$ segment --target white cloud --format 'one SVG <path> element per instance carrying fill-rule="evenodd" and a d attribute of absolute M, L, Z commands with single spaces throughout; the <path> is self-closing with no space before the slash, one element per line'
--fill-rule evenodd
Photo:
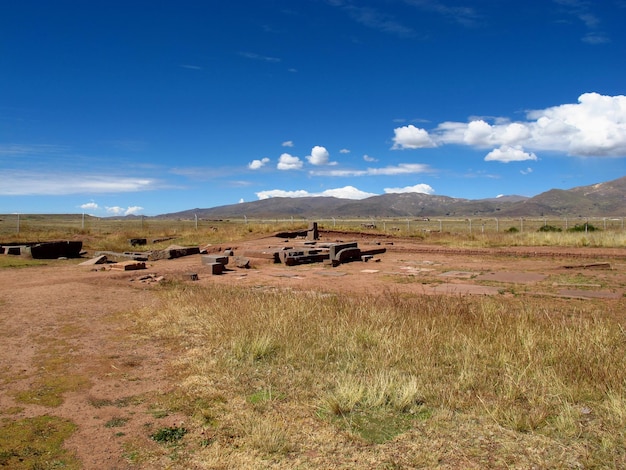
<path fill-rule="evenodd" d="M 98 204 L 92 201 L 92 202 L 87 203 L 80 205 L 80 208 L 86 210 L 96 210 L 99 208 Z"/>
<path fill-rule="evenodd" d="M 363 156 L 363 160 L 367 162 L 374 162 L 378 161 L 377 159 L 366 154 L 364 155 Z"/>
<path fill-rule="evenodd" d="M 413 186 L 409 186 L 401 188 L 385 188 L 384 192 L 388 194 L 395 193 L 415 193 L 430 194 L 434 194 L 434 189 L 430 185 L 426 184 L 417 184 Z"/>
<path fill-rule="evenodd" d="M 294 145 L 293 141 L 289 140 L 288 141 L 284 141 L 281 145 L 284 147 L 294 147 Z"/>
<path fill-rule="evenodd" d="M 434 147 L 435 144 L 426 130 L 416 127 L 411 124 L 411 125 L 401 127 L 394 129 L 395 136 L 393 140 L 394 142 L 392 149 L 412 149 Z"/>
<path fill-rule="evenodd" d="M 114 175 L 100 175 L 39 173 L 23 171 L 5 171 L 2 175 L 2 183 L 0 187 L 0 195 L 4 196 L 27 195 L 55 195 L 134 192 L 155 189 L 156 181 L 146 178 L 119 177 Z"/>
<path fill-rule="evenodd" d="M 248 164 L 248 168 L 254 170 L 259 169 L 266 165 L 266 164 L 270 162 L 270 158 L 265 157 L 261 159 L 256 159 L 251 162 Z"/>
<path fill-rule="evenodd" d="M 127 208 L 125 212 L 125 215 L 132 215 L 130 214 L 136 215 L 141 213 L 144 209 L 143 207 L 137 206 L 131 206 Z"/>
<path fill-rule="evenodd" d="M 329 153 L 325 147 L 321 146 L 314 146 L 311 151 L 311 155 L 307 156 L 306 158 L 311 164 L 317 166 L 322 165 L 337 164 L 333 162 L 329 162 Z"/>
<path fill-rule="evenodd" d="M 364 170 L 320 170 L 310 171 L 310 175 L 317 176 L 349 177 L 364 176 L 386 176 L 404 174 L 409 174 L 426 173 L 431 171 L 430 166 L 423 164 L 416 164 L 402 163 L 395 166 L 389 166 L 381 168 L 368 168 Z"/>
<path fill-rule="evenodd" d="M 523 175 L 527 175 L 533 172 L 533 169 L 529 167 L 524 170 L 520 170 L 520 173 Z"/>
<path fill-rule="evenodd" d="M 535 153 L 527 153 L 519 146 L 511 147 L 503 144 L 500 148 L 493 150 L 486 155 L 484 159 L 486 161 L 497 161 L 505 163 L 530 160 L 537 160 Z"/>
<path fill-rule="evenodd" d="M 350 150 L 345 148 L 341 148 L 343 149 L 340 149 L 339 153 L 342 154 L 346 154 L 350 153 Z"/>
<path fill-rule="evenodd" d="M 580 96 L 577 104 L 565 104 L 540 110 L 528 111 L 525 122 L 510 122 L 505 119 L 495 119 L 493 125 L 481 119 L 475 119 L 468 123 L 452 122 L 443 122 L 429 134 L 426 130 L 408 126 L 396 128 L 393 149 L 414 149 L 449 144 L 465 145 L 477 148 L 494 148 L 502 153 L 502 145 L 513 148 L 522 147 L 535 151 L 550 151 L 566 153 L 572 156 L 593 156 L 626 157 L 626 95 L 607 96 L 596 93 L 585 93 Z M 522 160 L 535 159 L 530 152 Z M 517 154 L 518 159 L 509 161 L 520 161 L 521 154 Z"/>
<path fill-rule="evenodd" d="M 291 155 L 287 153 L 283 153 L 280 157 L 277 165 L 277 169 L 282 170 L 297 170 L 302 168 L 303 164 L 299 157 Z"/>
<path fill-rule="evenodd" d="M 106 211 L 111 214 L 116 215 L 138 215 L 143 211 L 143 207 L 137 206 L 131 206 L 127 208 L 116 206 L 106 207 Z"/>
<path fill-rule="evenodd" d="M 301 197 L 334 197 L 348 199 L 364 199 L 368 197 L 375 196 L 376 194 L 362 191 L 352 186 L 346 186 L 342 188 L 329 189 L 318 193 L 312 193 L 305 190 L 286 191 L 284 190 L 269 190 L 256 193 L 257 197 L 261 200 L 276 197 L 300 198 Z"/>
<path fill-rule="evenodd" d="M 246 52 L 240 52 L 241 56 L 249 59 L 262 61 L 274 63 L 281 62 L 281 59 L 279 58 L 268 56 L 261 55 L 256 53 Z"/>

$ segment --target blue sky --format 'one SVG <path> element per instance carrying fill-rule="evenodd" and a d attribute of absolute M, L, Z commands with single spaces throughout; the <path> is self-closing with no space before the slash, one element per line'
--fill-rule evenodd
<path fill-rule="evenodd" d="M 99 216 L 127 214 L 152 215 L 252 201 L 275 196 L 332 196 L 358 198 L 387 193 L 412 191 L 474 199 L 510 194 L 533 196 L 553 188 L 567 189 L 626 176 L 626 0 L 533 0 L 522 2 L 495 0 L 270 0 L 212 1 L 22 0 L 1 2 L 0 11 L 0 213 L 87 213 Z"/>

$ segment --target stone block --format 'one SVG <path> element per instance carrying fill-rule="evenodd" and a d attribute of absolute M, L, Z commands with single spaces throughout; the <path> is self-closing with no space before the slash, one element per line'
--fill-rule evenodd
<path fill-rule="evenodd" d="M 337 253 L 334 259 L 339 262 L 343 263 L 360 259 L 361 254 L 361 250 L 357 247 L 349 247 L 341 250 Z"/>
<path fill-rule="evenodd" d="M 245 257 L 235 257 L 235 264 L 237 268 L 245 269 L 249 269 L 250 267 L 250 259 L 249 259 Z"/>
<path fill-rule="evenodd" d="M 227 256 L 213 255 L 204 255 L 200 258 L 202 258 L 202 264 L 209 265 L 209 264 L 218 263 L 222 265 L 222 266 L 226 266 L 227 265 L 229 261 L 229 257 Z"/>
<path fill-rule="evenodd" d="M 205 263 L 205 264 L 209 269 L 211 274 L 214 275 L 220 275 L 222 274 L 224 269 L 224 265 L 222 263 L 214 262 L 212 263 Z"/>
<path fill-rule="evenodd" d="M 22 249 L 24 247 L 20 246 L 10 246 L 6 247 L 6 253 L 10 255 L 21 255 Z"/>
<path fill-rule="evenodd" d="M 337 256 L 339 252 L 345 249 L 352 248 L 358 248 L 358 243 L 356 242 L 349 242 L 345 243 L 335 243 L 330 245 L 329 248 L 329 255 L 330 259 L 338 259 Z"/>
<path fill-rule="evenodd" d="M 81 263 L 78 265 L 85 266 L 92 265 L 103 264 L 107 263 L 108 259 L 106 255 L 100 255 L 95 257 Z"/>
<path fill-rule="evenodd" d="M 318 226 L 317 222 L 311 222 L 309 225 L 307 232 L 306 239 L 309 240 L 317 240 L 319 239 L 319 235 Z"/>
<path fill-rule="evenodd" d="M 145 262 L 130 260 L 128 261 L 126 261 L 113 264 L 111 267 L 112 270 L 117 270 L 126 271 L 146 269 Z"/>

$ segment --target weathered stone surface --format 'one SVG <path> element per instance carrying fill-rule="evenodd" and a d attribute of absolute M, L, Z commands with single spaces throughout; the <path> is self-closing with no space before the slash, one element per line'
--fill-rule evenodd
<path fill-rule="evenodd" d="M 24 246 L 10 246 L 6 247 L 6 254 L 11 255 L 18 255 L 18 256 L 22 254 L 22 249 L 26 247 Z"/>
<path fill-rule="evenodd" d="M 209 264 L 218 263 L 223 265 L 223 267 L 227 265 L 229 261 L 229 257 L 228 256 L 206 255 L 201 256 L 202 264 L 209 265 Z"/>
<path fill-rule="evenodd" d="M 319 235 L 318 226 L 317 222 L 311 222 L 309 225 L 306 237 L 307 240 L 317 240 L 319 239 Z"/>
<path fill-rule="evenodd" d="M 272 249 L 270 250 L 246 250 L 242 253 L 244 257 L 265 259 L 269 260 L 273 260 L 274 263 L 281 263 L 280 256 L 280 250 L 276 249 Z"/>
<path fill-rule="evenodd" d="M 290 266 L 301 264 L 305 264 L 317 262 L 321 262 L 325 259 L 328 258 L 328 254 L 323 253 L 319 250 L 299 250 L 294 249 L 290 250 L 285 250 L 281 252 L 281 259 L 285 265 Z"/>
<path fill-rule="evenodd" d="M 209 269 L 211 274 L 214 275 L 220 275 L 222 274 L 224 269 L 224 265 L 220 263 L 215 262 L 213 263 L 207 263 L 206 265 Z"/>
<path fill-rule="evenodd" d="M 361 249 L 361 254 L 364 255 L 369 255 L 373 256 L 378 254 L 382 254 L 386 252 L 386 248 L 375 248 L 371 249 Z"/>
<path fill-rule="evenodd" d="M 173 245 L 163 250 L 157 250 L 149 253 L 148 259 L 152 260 L 165 259 L 173 259 L 177 258 L 196 254 L 200 253 L 200 247 L 185 247 Z"/>
<path fill-rule="evenodd" d="M 146 269 L 145 262 L 130 260 L 125 262 L 116 263 L 111 266 L 111 269 L 114 270 L 128 271 L 135 270 Z"/>
<path fill-rule="evenodd" d="M 96 251 L 93 256 L 99 256 L 104 255 L 111 259 L 116 259 L 121 258 L 130 259 L 138 261 L 147 261 L 148 259 L 149 252 L 126 252 L 122 253 L 109 251 Z"/>
<path fill-rule="evenodd" d="M 83 262 L 78 265 L 82 266 L 95 265 L 99 264 L 103 264 L 107 263 L 108 259 L 106 255 L 101 255 L 93 258 L 89 260 Z"/>
<path fill-rule="evenodd" d="M 190 272 L 191 273 L 187 273 L 183 274 L 183 278 L 184 280 L 197 281 L 199 280 L 198 274 Z"/>
<path fill-rule="evenodd" d="M 235 266 L 238 268 L 245 269 L 249 269 L 250 267 L 250 259 L 245 257 L 235 257 Z"/>
<path fill-rule="evenodd" d="M 357 242 L 349 242 L 345 243 L 335 243 L 330 245 L 329 248 L 329 255 L 330 259 L 338 259 L 337 256 L 340 251 L 345 249 L 352 248 L 358 248 L 358 246 Z"/>
<path fill-rule="evenodd" d="M 226 256 L 234 256 L 234 253 L 232 249 L 225 249 L 223 253 L 225 257 Z"/>
<path fill-rule="evenodd" d="M 23 255 L 29 253 L 35 259 L 55 259 L 63 257 L 68 258 L 79 258 L 82 247 L 82 241 L 53 241 L 51 242 L 46 242 L 38 243 L 25 247 Z"/>
<path fill-rule="evenodd" d="M 339 251 L 336 255 L 334 259 L 339 262 L 343 263 L 360 259 L 361 254 L 361 250 L 357 247 L 348 247 L 350 248 L 345 248 Z"/>

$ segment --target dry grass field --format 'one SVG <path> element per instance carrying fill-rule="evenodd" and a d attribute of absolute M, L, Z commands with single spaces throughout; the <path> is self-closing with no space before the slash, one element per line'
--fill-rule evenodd
<path fill-rule="evenodd" d="M 626 234 L 619 225 L 595 231 L 538 231 L 541 225 L 521 231 L 489 230 L 469 232 L 463 222 L 446 232 L 421 228 L 391 221 L 365 231 L 358 225 L 323 224 L 322 239 L 382 243 L 388 250 L 374 262 L 354 262 L 334 268 L 313 265 L 286 267 L 255 260 L 251 269 L 210 277 L 196 257 L 150 262 L 148 271 L 163 278 L 162 282 L 141 282 L 141 273 L 77 266 L 81 260 L 31 260 L 0 254 L 0 468 L 23 469 L 73 468 L 152 469 L 302 468 L 441 468 L 626 468 Z M 277 223 L 206 222 L 202 225 L 134 220 L 126 226 L 82 226 L 82 219 L 58 220 L 25 220 L 18 233 L 15 226 L 0 226 L 0 242 L 80 239 L 89 255 L 98 250 L 125 251 L 130 237 L 174 237 L 164 244 L 242 249 L 281 243 L 272 233 L 303 228 L 289 221 Z M 190 270 L 198 273 L 200 281 L 183 280 Z"/>

